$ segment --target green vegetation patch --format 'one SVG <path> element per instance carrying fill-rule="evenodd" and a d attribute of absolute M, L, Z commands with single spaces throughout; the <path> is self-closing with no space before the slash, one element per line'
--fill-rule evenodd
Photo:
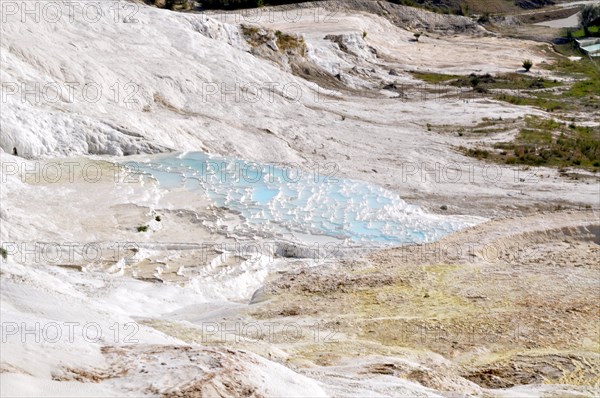
<path fill-rule="evenodd" d="M 436 73 L 432 73 L 418 72 L 414 71 L 410 73 L 416 78 L 430 84 L 437 84 L 450 81 L 461 77 L 458 75 L 452 75 Z"/>
<path fill-rule="evenodd" d="M 564 95 L 574 97 L 580 98 L 593 96 L 598 97 L 600 92 L 600 78 L 597 77 L 592 79 L 576 82 Z"/>
<path fill-rule="evenodd" d="M 557 79 L 551 78 L 545 78 L 528 73 L 506 73 L 495 75 L 488 74 L 461 76 L 447 74 L 416 72 L 412 72 L 412 76 L 429 84 L 438 84 L 470 89 L 475 93 L 486 96 L 515 105 L 532 106 L 551 112 L 560 110 L 565 111 L 573 110 L 580 111 L 595 111 L 600 108 L 600 65 L 583 55 L 574 47 L 573 42 L 555 47 L 561 54 L 581 56 L 582 60 L 573 61 L 556 53 L 556 61 L 553 65 L 543 64 L 539 65 L 557 74 Z"/>
<path fill-rule="evenodd" d="M 575 167 L 589 169 L 595 171 L 600 170 L 600 128 L 578 126 L 573 123 L 565 123 L 550 119 L 545 119 L 535 116 L 528 116 L 525 120 L 525 127 L 521 129 L 513 141 L 494 144 L 493 149 L 469 148 L 461 148 L 465 155 L 482 159 L 488 159 L 507 164 L 522 164 L 534 166 L 563 167 Z"/>
<path fill-rule="evenodd" d="M 550 69 L 562 75 L 573 78 L 577 80 L 567 89 L 560 93 L 558 100 L 570 101 L 572 104 L 575 99 L 575 104 L 584 109 L 590 109 L 594 110 L 600 108 L 600 65 L 584 56 L 580 61 L 572 61 L 566 58 L 559 59 L 555 64 L 548 67 Z"/>
<path fill-rule="evenodd" d="M 600 72 L 598 70 L 598 65 L 594 65 L 593 62 L 588 59 L 584 59 L 577 61 L 573 61 L 567 58 L 559 58 L 555 63 L 547 66 L 547 69 L 558 72 L 560 74 L 568 76 L 571 75 L 577 75 L 573 77 L 584 78 L 586 77 L 591 78 L 597 77 Z"/>
<path fill-rule="evenodd" d="M 481 87 L 486 89 L 508 89 L 513 90 L 524 89 L 544 89 L 558 87 L 563 84 L 556 80 L 550 80 L 539 77 L 517 73 L 507 73 L 494 76 L 487 74 L 480 75 L 474 74 L 466 76 L 434 73 L 414 72 L 410 72 L 414 77 L 427 83 L 432 84 L 447 83 L 453 86 L 462 87 Z"/>
<path fill-rule="evenodd" d="M 495 99 L 517 105 L 532 106 L 551 112 L 562 109 L 569 109 L 569 104 L 557 100 L 552 96 L 548 95 L 544 96 L 534 95 L 529 96 L 525 96 L 519 93 L 519 95 L 501 94 L 497 95 Z"/>
<path fill-rule="evenodd" d="M 570 32 L 571 37 L 577 38 L 581 38 L 586 37 L 586 34 L 583 28 L 578 30 Z M 593 26 L 588 28 L 590 36 L 600 36 L 600 26 Z"/>

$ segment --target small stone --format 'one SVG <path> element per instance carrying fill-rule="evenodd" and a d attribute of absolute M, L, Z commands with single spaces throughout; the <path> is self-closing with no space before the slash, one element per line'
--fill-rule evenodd
<path fill-rule="evenodd" d="M 390 69 L 389 74 L 390 75 L 397 76 L 398 74 L 398 72 L 394 69 Z"/>
<path fill-rule="evenodd" d="M 271 49 L 271 50 L 276 52 L 279 51 L 279 48 L 276 43 L 275 40 L 269 40 L 266 44 L 267 47 Z"/>
<path fill-rule="evenodd" d="M 443 205 L 439 207 L 441 208 L 440 209 L 445 211 L 449 209 L 448 208 L 447 205 Z"/>

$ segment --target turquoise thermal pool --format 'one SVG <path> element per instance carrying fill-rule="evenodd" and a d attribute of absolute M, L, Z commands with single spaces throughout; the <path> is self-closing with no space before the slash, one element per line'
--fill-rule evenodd
<path fill-rule="evenodd" d="M 352 244 L 396 245 L 434 241 L 452 232 L 470 226 L 474 222 L 458 217 L 429 214 L 417 206 L 408 204 L 395 193 L 376 185 L 361 181 L 325 175 L 314 170 L 303 169 L 298 165 L 279 166 L 214 156 L 198 152 L 192 152 L 155 158 L 146 162 L 127 163 L 128 167 L 137 169 L 141 173 L 149 174 L 157 180 L 162 188 L 169 189 L 184 188 L 208 197 L 216 205 L 239 212 L 245 219 L 249 227 L 259 230 L 271 232 L 321 236 L 344 240 Z"/>

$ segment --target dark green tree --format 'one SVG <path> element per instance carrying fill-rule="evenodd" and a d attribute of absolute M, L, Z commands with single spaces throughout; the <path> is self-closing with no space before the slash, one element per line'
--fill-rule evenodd
<path fill-rule="evenodd" d="M 580 24 L 583 28 L 586 36 L 590 35 L 589 27 L 600 25 L 600 4 L 590 4 L 585 6 L 582 10 L 580 14 L 579 19 Z"/>

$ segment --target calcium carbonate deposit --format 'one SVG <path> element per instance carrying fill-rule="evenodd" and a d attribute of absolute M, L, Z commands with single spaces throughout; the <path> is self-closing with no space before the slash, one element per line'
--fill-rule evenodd
<path fill-rule="evenodd" d="M 269 1 L 98 1 L 0 0 L 0 396 L 30 397 L 600 397 L 599 302 L 600 125 L 597 65 L 570 45 L 563 31 L 530 23 L 568 16 L 562 7 L 546 1 L 410 1 L 330 0 L 272 6 Z M 437 13 L 396 3 L 440 5 Z"/>

